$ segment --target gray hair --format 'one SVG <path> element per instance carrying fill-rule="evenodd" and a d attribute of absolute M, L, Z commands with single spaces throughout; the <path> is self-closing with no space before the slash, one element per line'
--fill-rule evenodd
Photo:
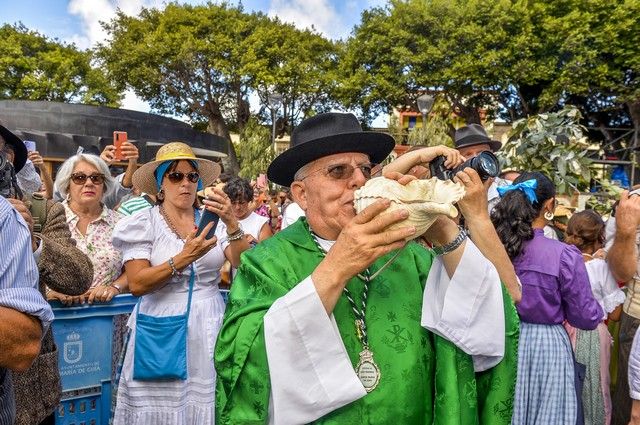
<path fill-rule="evenodd" d="M 299 181 L 306 177 L 306 176 L 310 171 L 311 165 L 316 161 L 312 161 L 299 168 L 296 172 L 294 176 L 294 181 Z"/>
<path fill-rule="evenodd" d="M 85 162 L 90 164 L 96 168 L 101 173 L 105 175 L 103 198 L 116 189 L 117 181 L 111 175 L 108 165 L 97 155 L 81 153 L 73 156 L 67 159 L 58 170 L 54 186 L 54 190 L 57 190 L 63 198 L 67 197 L 70 184 L 71 176 L 76 165 L 80 162 Z"/>

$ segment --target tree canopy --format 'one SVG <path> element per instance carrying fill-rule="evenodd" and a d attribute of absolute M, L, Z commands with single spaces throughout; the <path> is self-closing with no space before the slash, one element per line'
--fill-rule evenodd
<path fill-rule="evenodd" d="M 101 70 L 91 64 L 91 53 L 77 49 L 74 44 L 67 44 L 49 38 L 27 28 L 21 24 L 11 25 L 6 24 L 0 27 L 0 99 L 39 100 L 99 105 L 118 106 L 121 99 L 120 92 L 110 83 Z"/>
<path fill-rule="evenodd" d="M 455 111 L 469 122 L 479 122 L 478 108 L 488 108 L 490 113 L 511 121 L 531 115 L 559 109 L 566 104 L 577 104 L 591 125 L 620 125 L 634 121 L 637 129 L 640 124 L 639 84 L 640 64 L 640 24 L 640 3 L 636 0 L 561 0 L 550 2 L 543 0 L 390 0 L 385 7 L 374 8 L 364 12 L 361 21 L 345 44 L 341 64 L 340 98 L 347 106 L 359 108 L 368 117 L 388 111 L 395 105 L 413 104 L 418 93 L 429 91 L 444 94 Z"/>
<path fill-rule="evenodd" d="M 293 120 L 313 106 L 321 105 L 326 98 L 332 58 L 332 43 L 312 31 L 302 31 L 259 13 L 246 13 L 241 6 L 235 7 L 225 3 L 194 6 L 169 3 L 164 10 L 144 9 L 136 18 L 120 13 L 104 26 L 111 38 L 109 42 L 100 45 L 97 52 L 111 76 L 121 89 L 130 88 L 157 112 L 188 116 L 194 122 L 207 121 L 209 131 L 230 140 L 229 133 L 231 128 L 241 131 L 249 117 L 248 98 L 253 89 L 265 104 L 267 94 L 276 91 L 283 95 L 286 114 Z M 230 156 L 225 164 L 226 170 L 236 174 L 239 169 L 233 146 L 230 142 Z"/>

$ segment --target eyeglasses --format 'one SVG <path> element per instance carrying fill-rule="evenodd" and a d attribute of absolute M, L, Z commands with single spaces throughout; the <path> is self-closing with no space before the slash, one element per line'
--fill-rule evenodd
<path fill-rule="evenodd" d="M 87 175 L 84 173 L 78 172 L 80 173 L 74 173 L 71 175 L 71 179 L 75 184 L 80 185 L 84 185 L 87 179 L 91 180 L 93 184 L 98 185 L 103 184 L 105 180 L 105 174 L 95 174 Z"/>
<path fill-rule="evenodd" d="M 348 164 L 336 164 L 310 172 L 310 173 L 300 179 L 301 181 L 313 174 L 322 171 L 326 175 L 336 180 L 343 180 L 351 178 L 356 169 L 359 169 L 367 180 L 371 178 L 372 171 L 376 164 L 370 163 L 365 163 L 355 166 Z"/>
<path fill-rule="evenodd" d="M 186 177 L 190 183 L 197 183 L 201 176 L 196 172 L 192 172 L 186 173 L 175 171 L 176 172 L 171 172 L 167 174 L 168 179 L 174 184 L 179 183 Z"/>

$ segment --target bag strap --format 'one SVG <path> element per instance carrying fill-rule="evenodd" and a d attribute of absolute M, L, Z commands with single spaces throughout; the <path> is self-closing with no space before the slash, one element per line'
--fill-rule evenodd
<path fill-rule="evenodd" d="M 185 316 L 188 317 L 190 313 L 190 309 L 192 297 L 193 288 L 195 280 L 195 267 L 193 263 L 190 266 L 191 271 L 189 281 L 189 287 L 187 307 L 185 312 Z M 140 300 L 137 302 L 136 307 L 136 316 L 139 312 L 139 308 L 142 301 L 144 297 L 140 297 Z"/>
<path fill-rule="evenodd" d="M 41 233 L 44 227 L 46 221 L 47 213 L 47 200 L 39 194 L 33 193 L 30 197 L 30 212 L 33 217 L 34 221 L 34 233 Z"/>

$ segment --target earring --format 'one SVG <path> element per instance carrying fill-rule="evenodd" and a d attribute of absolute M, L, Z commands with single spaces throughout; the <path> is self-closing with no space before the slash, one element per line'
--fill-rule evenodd
<path fill-rule="evenodd" d="M 550 211 L 546 211 L 544 214 L 544 218 L 548 221 L 551 221 L 554 217 L 554 213 Z"/>
<path fill-rule="evenodd" d="M 158 201 L 164 201 L 165 195 L 163 189 L 162 189 L 157 193 L 156 197 Z"/>

